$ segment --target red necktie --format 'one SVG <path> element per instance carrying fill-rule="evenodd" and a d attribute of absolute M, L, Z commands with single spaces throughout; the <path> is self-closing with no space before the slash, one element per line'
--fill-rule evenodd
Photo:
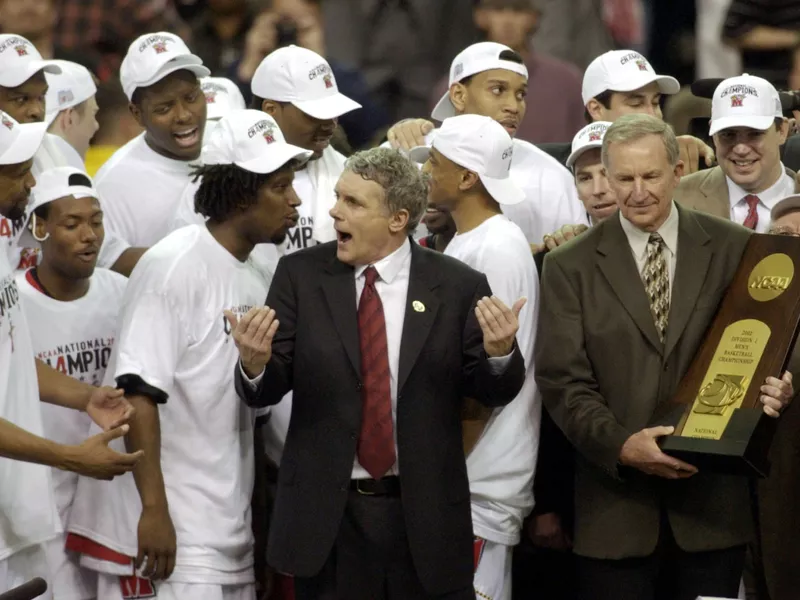
<path fill-rule="evenodd" d="M 748 213 L 744 221 L 743 225 L 752 230 L 756 230 L 758 223 L 758 214 L 757 209 L 759 198 L 754 195 L 746 195 L 744 198 L 748 206 Z"/>
<path fill-rule="evenodd" d="M 358 308 L 358 323 L 360 340 L 362 388 L 362 422 L 357 451 L 358 461 L 374 479 L 380 479 L 393 465 L 396 457 L 393 436 L 393 426 L 387 337 L 383 305 L 374 284 L 379 275 L 375 268 L 371 266 L 364 271 L 365 282 Z"/>

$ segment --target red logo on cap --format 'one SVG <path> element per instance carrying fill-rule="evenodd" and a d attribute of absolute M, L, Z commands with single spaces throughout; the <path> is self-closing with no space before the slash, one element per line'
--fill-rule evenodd
<path fill-rule="evenodd" d="M 743 105 L 743 101 L 745 96 L 742 94 L 739 94 L 735 95 L 731 95 L 731 107 L 742 107 Z"/>
<path fill-rule="evenodd" d="M 15 47 L 16 53 L 20 56 L 24 56 L 28 55 L 28 53 L 27 49 L 24 44 Z"/>
<path fill-rule="evenodd" d="M 214 91 L 209 91 L 205 93 L 206 103 L 209 104 L 214 104 L 216 101 L 216 92 Z"/>
<path fill-rule="evenodd" d="M 167 52 L 166 42 L 156 42 L 151 45 L 152 46 L 156 53 L 160 54 L 161 53 Z"/>
<path fill-rule="evenodd" d="M 589 140 L 587 141 L 591 142 L 600 141 L 601 137 L 602 136 L 598 133 L 590 133 L 589 136 Z"/>
<path fill-rule="evenodd" d="M 323 76 L 323 80 L 326 88 L 331 88 L 333 87 L 333 83 L 332 78 L 330 74 L 327 74 Z"/>
<path fill-rule="evenodd" d="M 7 129 L 12 130 L 13 128 L 13 123 L 4 115 L 0 116 L 0 121 Z"/>
<path fill-rule="evenodd" d="M 647 71 L 647 65 L 646 61 L 642 58 L 635 60 L 635 64 L 636 64 L 640 71 Z"/>
<path fill-rule="evenodd" d="M 264 131 L 263 136 L 267 143 L 270 144 L 275 142 L 274 131 L 272 127 L 270 127 Z"/>

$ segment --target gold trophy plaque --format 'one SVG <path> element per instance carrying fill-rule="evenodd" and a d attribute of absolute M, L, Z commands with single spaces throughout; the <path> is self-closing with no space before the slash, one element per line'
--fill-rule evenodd
<path fill-rule="evenodd" d="M 788 236 L 754 234 L 745 249 L 737 271 L 719 306 L 717 313 L 696 356 L 680 384 L 665 423 L 676 426 L 674 434 L 661 439 L 661 450 L 703 469 L 721 473 L 766 476 L 769 470 L 768 453 L 776 421 L 764 415 L 760 401 L 760 389 L 767 376 L 780 377 L 785 369 L 796 339 L 800 322 L 800 239 Z"/>

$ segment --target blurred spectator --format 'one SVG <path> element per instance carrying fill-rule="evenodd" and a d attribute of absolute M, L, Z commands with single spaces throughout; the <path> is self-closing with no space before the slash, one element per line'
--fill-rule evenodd
<path fill-rule="evenodd" d="M 557 142 L 571 138 L 584 124 L 584 109 L 581 99 L 581 74 L 575 66 L 531 49 L 531 39 L 537 28 L 540 16 L 536 0 L 481 0 L 474 12 L 476 26 L 485 33 L 487 41 L 497 42 L 510 47 L 522 56 L 528 71 L 527 118 L 523 120 L 516 134 L 516 138 L 537 143 Z M 445 76 L 436 85 L 430 98 L 431 110 L 447 90 L 449 77 Z"/>
<path fill-rule="evenodd" d="M 723 35 L 727 42 L 742 50 L 742 66 L 745 73 L 766 79 L 779 89 L 786 89 L 788 82 L 792 52 L 800 40 L 800 3 L 796 0 L 733 0 L 727 14 L 723 30 Z"/>
<path fill-rule="evenodd" d="M 224 75 L 232 64 L 240 60 L 244 48 L 246 33 L 252 28 L 255 13 L 249 0 L 207 0 L 206 7 L 191 21 L 192 35 L 192 51 L 202 58 L 204 65 L 208 67 L 213 75 Z"/>
<path fill-rule="evenodd" d="M 45 59 L 60 59 L 79 63 L 96 74 L 99 64 L 99 57 L 89 50 L 77 52 L 57 44 L 55 38 L 55 30 L 59 15 L 55 0 L 0 0 L 0 33 L 13 33 L 26 38 L 33 44 Z"/>
<path fill-rule="evenodd" d="M 100 59 L 95 74 L 103 81 L 116 74 L 131 42 L 143 32 L 167 31 L 179 36 L 189 43 L 190 29 L 179 17 L 171 0 L 61 0 L 55 34 L 56 45 L 75 52 L 98 55 Z"/>
<path fill-rule="evenodd" d="M 477 39 L 478 34 L 473 21 L 473 2 L 466 0 L 326 0 L 321 4 L 325 30 L 328 34 L 326 58 L 332 63 L 343 64 L 359 69 L 377 102 L 389 109 L 391 123 L 403 118 L 427 115 L 430 91 L 442 73 L 448 72 L 451 59 Z M 346 90 L 339 82 L 343 92 L 364 104 L 358 97 Z"/>
<path fill-rule="evenodd" d="M 389 115 L 386 109 L 378 103 L 368 89 L 365 80 L 359 72 L 345 65 L 329 59 L 326 55 L 326 38 L 322 20 L 321 0 L 272 0 L 266 3 L 268 7 L 258 14 L 246 36 L 241 60 L 232 64 L 227 76 L 238 84 L 249 105 L 252 97 L 250 82 L 261 61 L 275 49 L 293 44 L 313 51 L 327 59 L 333 72 L 339 90 L 345 95 L 362 105 L 363 110 L 341 116 L 339 122 L 347 137 L 346 141 L 337 136 L 339 141 L 355 148 L 371 146 L 390 124 Z"/>
<path fill-rule="evenodd" d="M 731 0 L 696 0 L 696 78 L 727 78 L 742 74 L 741 55 L 738 49 L 733 48 L 725 44 L 722 39 L 722 29 Z"/>
<path fill-rule="evenodd" d="M 583 71 L 596 57 L 614 48 L 614 42 L 604 20 L 603 0 L 536 0 L 542 14 L 542 21 L 536 36 L 537 50 L 574 64 Z"/>
<path fill-rule="evenodd" d="M 93 178 L 99 169 L 114 152 L 143 131 L 129 110 L 129 102 L 122 89 L 119 80 L 115 78 L 100 84 L 95 97 L 99 108 L 97 119 L 99 127 L 87 152 L 85 161 L 87 173 Z"/>

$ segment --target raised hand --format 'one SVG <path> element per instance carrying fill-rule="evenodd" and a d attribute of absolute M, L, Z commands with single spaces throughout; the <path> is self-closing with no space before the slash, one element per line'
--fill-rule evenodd
<path fill-rule="evenodd" d="M 518 315 L 528 298 L 521 298 L 515 302 L 514 306 L 510 309 L 496 296 L 482 298 L 478 301 L 475 310 L 477 319 L 483 333 L 485 351 L 489 357 L 500 357 L 507 356 L 513 350 L 516 333 L 519 327 Z"/>
<path fill-rule="evenodd" d="M 131 454 L 124 454 L 115 451 L 107 446 L 112 440 L 124 436 L 128 431 L 128 425 L 124 425 L 115 429 L 98 434 L 87 439 L 79 445 L 70 448 L 65 469 L 85 476 L 103 480 L 110 480 L 133 469 L 144 454 L 141 450 Z"/>
<path fill-rule="evenodd" d="M 223 311 L 230 326 L 233 338 L 239 352 L 243 369 L 249 378 L 254 378 L 261 374 L 271 357 L 272 351 L 272 342 L 279 325 L 275 311 L 266 306 L 252 308 L 239 320 L 231 311 Z"/>
<path fill-rule="evenodd" d="M 402 150 L 407 152 L 416 147 L 425 145 L 425 136 L 434 129 L 433 123 L 424 119 L 407 119 L 397 123 L 388 130 L 387 139 L 392 148 Z"/>
<path fill-rule="evenodd" d="M 760 400 L 764 406 L 763 410 L 769 417 L 777 418 L 788 404 L 791 400 L 794 394 L 792 383 L 792 374 L 786 370 L 781 379 L 771 377 L 767 377 L 765 383 L 760 389 L 761 393 Z"/>
<path fill-rule="evenodd" d="M 105 431 L 119 427 L 128 422 L 133 415 L 135 410 L 125 397 L 123 390 L 105 386 L 93 389 L 86 407 L 86 411 L 93 421 Z"/>

